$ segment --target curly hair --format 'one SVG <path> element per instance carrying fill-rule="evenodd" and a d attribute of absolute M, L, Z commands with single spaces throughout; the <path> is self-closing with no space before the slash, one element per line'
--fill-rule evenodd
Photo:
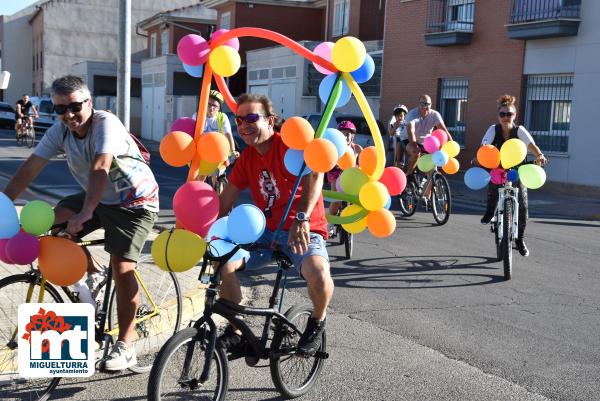
<path fill-rule="evenodd" d="M 516 99 L 513 95 L 504 94 L 497 100 L 498 106 L 498 110 L 503 107 L 511 107 L 511 106 L 516 108 L 515 103 L 516 103 Z"/>

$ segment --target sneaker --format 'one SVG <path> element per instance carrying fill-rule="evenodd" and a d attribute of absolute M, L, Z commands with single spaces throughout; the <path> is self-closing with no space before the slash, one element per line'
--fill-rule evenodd
<path fill-rule="evenodd" d="M 494 212 L 488 213 L 487 211 L 481 219 L 481 224 L 483 224 L 485 225 L 490 223 L 494 216 Z"/>
<path fill-rule="evenodd" d="M 314 356 L 317 351 L 321 348 L 322 342 L 322 334 L 325 328 L 325 320 L 318 321 L 311 316 L 308 320 L 306 328 L 299 340 L 297 354 L 308 358 Z"/>
<path fill-rule="evenodd" d="M 516 247 L 518 251 L 521 255 L 525 257 L 529 256 L 529 251 L 526 245 L 525 244 L 523 239 L 517 239 L 515 242 Z"/>
<path fill-rule="evenodd" d="M 112 351 L 109 353 L 104 362 L 104 369 L 108 371 L 118 371 L 126 369 L 137 364 L 137 360 L 136 356 L 135 349 L 131 349 L 122 341 L 117 341 L 113 347 Z"/>
<path fill-rule="evenodd" d="M 222 335 L 218 337 L 217 342 L 218 346 L 225 349 L 227 353 L 238 356 L 243 356 L 246 350 L 247 340 L 242 336 L 236 333 L 232 325 L 228 325 Z"/>

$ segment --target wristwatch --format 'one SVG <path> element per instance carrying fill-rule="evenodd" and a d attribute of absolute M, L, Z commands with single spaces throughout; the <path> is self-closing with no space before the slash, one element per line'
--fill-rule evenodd
<path fill-rule="evenodd" d="M 307 213 L 303 212 L 297 212 L 295 216 L 295 220 L 299 222 L 308 222 L 310 221 L 310 217 Z"/>

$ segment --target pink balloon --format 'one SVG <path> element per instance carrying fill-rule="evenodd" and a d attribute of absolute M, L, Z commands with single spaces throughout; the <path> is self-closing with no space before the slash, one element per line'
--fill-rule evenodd
<path fill-rule="evenodd" d="M 440 149 L 448 140 L 448 137 L 445 131 L 441 129 L 436 129 L 430 134 L 435 137 L 439 140 L 440 145 Z"/>
<path fill-rule="evenodd" d="M 176 218 L 186 229 L 199 235 L 205 237 L 212 223 L 217 219 L 219 212 L 219 200 L 218 196 L 211 186 L 205 182 L 195 181 L 190 181 L 180 187 L 176 192 L 173 199 L 173 208 Z"/>
<path fill-rule="evenodd" d="M 32 263 L 39 256 L 40 248 L 39 241 L 37 237 L 27 233 L 19 233 L 7 241 L 5 248 L 6 255 L 14 264 L 25 265 Z"/>
<path fill-rule="evenodd" d="M 183 117 L 178 119 L 173 122 L 169 131 L 170 132 L 177 131 L 181 131 L 186 133 L 193 137 L 195 136 L 195 130 L 196 120 L 192 118 L 187 117 Z"/>
<path fill-rule="evenodd" d="M 182 62 L 190 66 L 197 66 L 206 62 L 210 52 L 209 46 L 205 39 L 198 35 L 194 34 L 188 34 L 180 39 L 177 46 L 177 54 Z"/>
<path fill-rule="evenodd" d="M 495 168 L 490 171 L 491 182 L 496 185 L 500 185 L 505 183 L 507 179 L 507 175 L 506 171 L 502 168 Z"/>
<path fill-rule="evenodd" d="M 239 39 L 237 38 L 233 38 L 223 43 L 222 45 L 226 45 L 233 48 L 237 51 L 239 51 Z M 224 34 L 225 33 L 229 31 L 230 30 L 224 29 L 220 29 L 216 31 L 211 35 L 210 40 L 213 41 Z"/>
<path fill-rule="evenodd" d="M 6 253 L 6 244 L 8 243 L 9 239 L 0 239 L 0 261 L 6 263 L 10 264 L 14 264 L 14 262 L 10 259 Z"/>
<path fill-rule="evenodd" d="M 404 172 L 400 168 L 396 167 L 386 167 L 379 181 L 384 184 L 388 191 L 391 196 L 396 196 L 403 192 L 406 186 L 407 182 L 407 178 Z"/>
<path fill-rule="evenodd" d="M 314 49 L 313 53 L 323 58 L 328 61 L 332 61 L 332 50 L 335 44 L 331 42 L 323 42 L 318 45 Z M 332 74 L 336 71 L 330 71 L 318 64 L 313 62 L 314 67 L 323 74 L 328 75 Z"/>
<path fill-rule="evenodd" d="M 430 135 L 427 135 L 424 140 L 423 145 L 426 151 L 431 154 L 435 153 L 436 151 L 440 149 L 440 142 L 438 138 L 434 136 Z"/>

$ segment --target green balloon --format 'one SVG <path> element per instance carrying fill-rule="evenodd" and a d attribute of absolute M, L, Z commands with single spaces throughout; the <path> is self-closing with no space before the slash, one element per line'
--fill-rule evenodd
<path fill-rule="evenodd" d="M 544 169 L 537 165 L 533 164 L 526 164 L 518 167 L 519 178 L 524 186 L 530 189 L 537 189 L 541 187 L 545 182 L 546 178 L 546 174 Z"/>
<path fill-rule="evenodd" d="M 434 164 L 432 160 L 432 155 L 430 154 L 424 154 L 423 156 L 422 154 L 418 161 L 417 166 L 420 170 L 424 172 L 428 172 L 432 170 L 434 168 Z"/>
<path fill-rule="evenodd" d="M 55 216 L 53 208 L 46 202 L 39 200 L 35 200 L 26 204 L 21 211 L 20 219 L 22 228 L 27 232 L 33 235 L 41 235 L 46 233 L 54 223 Z"/>
<path fill-rule="evenodd" d="M 353 195 L 358 195 L 362 186 L 368 182 L 369 180 L 367 175 L 357 167 L 352 167 L 347 169 L 341 174 L 340 183 L 343 192 Z"/>

